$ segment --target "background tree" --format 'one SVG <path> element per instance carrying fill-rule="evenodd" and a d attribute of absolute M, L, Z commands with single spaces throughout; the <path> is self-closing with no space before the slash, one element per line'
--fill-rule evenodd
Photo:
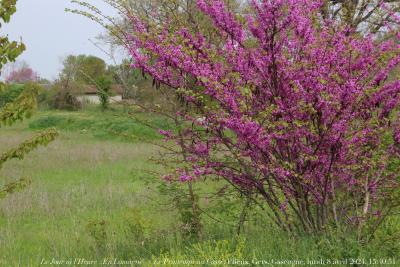
<path fill-rule="evenodd" d="M 399 26 L 399 20 L 394 19 L 393 14 L 400 12 L 400 0 L 327 0 L 321 10 L 325 18 L 329 18 L 340 21 L 353 28 L 363 32 L 378 33 L 383 33 L 387 32 L 387 24 Z"/>
<path fill-rule="evenodd" d="M 171 26 L 171 31 L 186 27 L 193 31 L 197 31 L 201 28 L 203 33 L 207 33 L 208 39 L 218 43 L 221 41 L 212 24 L 211 20 L 196 8 L 196 1 L 192 0 L 146 0 L 142 1 L 134 0 L 127 0 L 107 1 L 106 2 L 122 12 L 131 14 L 147 21 L 149 25 L 154 28 L 161 27 L 167 23 Z M 114 18 L 101 13 L 101 11 L 89 3 L 84 1 L 70 1 L 81 6 L 88 11 L 73 9 L 66 9 L 68 11 L 86 16 L 100 24 L 108 31 L 97 38 L 102 42 L 111 46 L 113 51 L 121 48 L 123 53 L 127 54 L 125 38 L 129 30 L 130 21 L 122 17 L 118 17 Z M 140 79 L 140 77 L 144 77 L 140 71 L 134 70 L 127 71 L 127 66 L 131 65 L 130 61 L 126 60 L 120 64 L 116 64 L 114 70 L 119 70 L 115 74 L 119 75 L 118 80 L 129 91 L 131 87 L 130 83 L 136 80 L 136 85 L 140 84 L 138 90 L 143 87 L 151 87 L 152 80 Z M 246 2 L 238 0 L 226 0 L 224 1 L 228 9 L 236 12 L 243 11 L 246 6 Z M 112 60 L 115 57 L 108 52 L 106 52 Z M 151 98 L 158 99 L 157 97 L 149 97 Z M 146 99 L 141 99 L 141 101 L 146 101 Z"/>
<path fill-rule="evenodd" d="M 82 93 L 88 85 L 96 86 L 96 80 L 104 76 L 108 75 L 106 63 L 101 59 L 97 57 L 89 55 L 68 55 L 63 62 L 63 68 L 54 84 L 52 89 L 53 95 L 50 100 L 50 106 L 59 109 L 76 110 L 81 108 L 82 104 L 77 100 L 77 95 Z"/>
<path fill-rule="evenodd" d="M 112 79 L 115 84 L 122 85 L 124 91 L 122 97 L 124 99 L 135 99 L 137 96 L 138 84 L 145 79 L 144 78 L 140 70 L 134 69 L 131 68 L 131 63 L 127 60 L 123 60 L 122 63 L 115 65 L 109 65 L 107 69 L 107 73 Z"/>
<path fill-rule="evenodd" d="M 105 62 L 101 59 L 97 57 L 89 55 L 80 55 L 76 56 L 74 55 L 69 55 L 63 62 L 63 68 L 60 74 L 60 80 L 67 80 L 73 82 L 84 84 L 93 84 L 93 81 L 106 74 L 107 66 Z"/>
<path fill-rule="evenodd" d="M 20 83 L 35 82 L 39 81 L 39 77 L 37 73 L 33 71 L 31 67 L 26 63 L 24 63 L 16 69 L 14 69 L 8 74 L 6 78 L 6 82 L 11 83 Z"/>
<path fill-rule="evenodd" d="M 8 103 L 0 109 L 0 126 L 11 125 L 17 121 L 29 116 L 36 105 L 37 88 L 34 86 L 27 86 L 25 90 L 12 102 Z M 40 145 L 45 145 L 54 140 L 58 133 L 53 129 L 49 129 L 40 133 L 36 136 L 20 144 L 14 148 L 4 152 L 0 157 L 0 168 L 9 160 L 14 158 L 21 159 L 28 153 Z M 24 51 L 25 47 L 23 44 L 15 42 L 10 42 L 7 37 L 1 36 L 0 39 L 0 71 L 4 64 L 13 61 Z M 16 0 L 4 0 L 0 2 L 0 28 L 3 23 L 9 22 L 11 15 L 16 12 Z M 8 194 L 25 187 L 30 181 L 26 178 L 20 178 L 20 179 L 8 184 L 3 185 L 0 189 L 0 198 L 4 197 Z M 0 90 L 7 90 L 7 87 L 2 83 L 0 83 Z"/>

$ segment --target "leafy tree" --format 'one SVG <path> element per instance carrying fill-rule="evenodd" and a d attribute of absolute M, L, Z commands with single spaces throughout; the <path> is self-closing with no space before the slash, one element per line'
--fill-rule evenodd
<path fill-rule="evenodd" d="M 63 69 L 60 75 L 60 80 L 66 80 L 82 84 L 93 84 L 95 80 L 102 76 L 106 74 L 107 68 L 106 63 L 101 59 L 97 57 L 89 55 L 80 55 L 76 56 L 74 55 L 70 55 L 63 61 Z"/>
<path fill-rule="evenodd" d="M 29 86 L 13 101 L 8 103 L 0 109 L 0 126 L 11 125 L 17 121 L 29 116 L 36 105 L 37 88 L 33 86 Z M 42 132 L 30 139 L 25 141 L 14 148 L 4 152 L 0 157 L 0 168 L 8 161 L 15 158 L 17 159 L 21 159 L 28 153 L 40 145 L 45 145 L 54 140 L 58 133 L 53 129 L 49 129 L 49 130 Z M 15 42 L 10 42 L 6 36 L 0 36 L 0 71 L 2 66 L 8 62 L 12 62 L 24 51 L 25 47 L 23 44 Z M 4 0 L 0 2 L 0 24 L 9 22 L 11 15 L 16 12 L 16 0 Z M 8 184 L 0 188 L 0 198 L 4 197 L 8 194 L 13 192 L 19 190 L 29 184 L 29 180 L 26 178 L 21 178 L 18 180 Z M 7 90 L 4 84 L 0 83 L 0 87 L 2 91 Z"/>
<path fill-rule="evenodd" d="M 152 0 L 142 1 L 131 0 L 127 1 L 112 1 L 112 5 L 128 16 L 123 20 L 113 20 L 101 14 L 99 10 L 87 3 L 79 1 L 75 1 L 99 16 L 94 16 L 89 13 L 75 10 L 73 11 L 87 16 L 103 25 L 110 32 L 110 36 L 103 37 L 109 43 L 120 45 L 126 45 L 130 39 L 125 37 L 130 37 L 132 33 L 132 23 L 142 22 L 150 33 L 157 34 L 178 32 L 183 28 L 195 36 L 200 32 L 208 44 L 218 46 L 225 43 L 227 35 L 219 33 L 214 20 L 196 7 L 196 1 L 188 0 Z M 381 23 L 386 22 L 387 18 L 381 15 L 382 9 L 373 5 L 372 1 L 357 1 L 356 7 L 351 10 L 354 18 L 356 14 L 369 15 L 357 21 L 345 19 L 350 14 L 345 12 L 349 7 L 348 2 L 356 3 L 356 1 L 325 1 L 325 5 L 321 5 L 316 12 L 322 13 L 325 19 L 332 19 L 359 30 L 372 32 L 370 18 L 382 18 Z M 180 100 L 184 100 L 182 94 L 186 88 L 196 87 L 190 75 L 179 73 L 186 78 L 185 88 L 175 90 L 172 94 L 167 90 L 170 84 L 161 82 L 156 77 L 152 82 L 158 90 L 157 94 L 167 101 L 164 105 L 156 105 L 156 108 L 140 105 L 144 110 L 162 115 L 176 123 L 176 128 L 180 130 L 184 120 L 184 116 L 180 117 L 174 114 L 186 114 L 192 108 L 187 105 L 181 105 L 171 100 L 175 94 Z M 188 129 L 183 129 L 177 133 L 176 137 L 180 150 L 176 158 L 161 156 L 159 162 L 165 165 L 171 165 L 183 172 L 188 172 L 185 168 L 178 165 L 177 161 L 181 155 L 185 165 L 186 159 L 192 157 L 186 152 L 191 146 L 192 138 L 181 135 Z M 223 1 L 226 10 L 244 15 L 253 13 L 252 6 L 247 4 L 252 1 Z M 154 103 L 150 99 L 148 81 L 140 80 L 139 89 L 145 88 L 146 94 L 140 91 L 137 97 L 145 96 L 144 102 Z M 249 203 L 246 199 L 245 207 L 239 220 L 239 230 L 246 214 L 245 210 Z M 193 200 L 192 181 L 188 181 L 189 195 Z M 150 52 L 149 60 L 156 60 L 160 55 L 156 53 Z M 236 16 L 240 22 L 246 21 L 242 16 Z M 193 226 L 198 225 L 198 220 L 193 220 Z M 248 191 L 250 199 L 254 192 Z M 192 214 L 198 213 L 194 207 Z M 187 214 L 188 210 L 184 210 L 183 214 Z M 159 42 L 156 37 L 153 42 Z M 183 39 L 188 36 L 179 36 Z M 132 47 L 128 45 L 129 52 Z M 222 6 L 216 6 L 217 10 Z M 139 46 L 138 51 L 143 48 Z M 140 72 L 139 68 L 134 70 Z M 181 176 L 188 176 L 187 173 Z M 174 149 L 166 149 L 170 151 Z"/>
<path fill-rule="evenodd" d="M 187 28 L 172 31 L 173 25 L 153 27 L 139 17 L 125 13 L 132 24 L 126 42 L 136 67 L 154 77 L 156 85 L 166 85 L 182 95 L 184 99 L 192 108 L 181 114 L 182 118 L 196 127 L 185 128 L 183 137 L 170 132 L 162 133 L 179 144 L 183 141 L 188 148 L 186 169 L 177 169 L 174 177 L 181 181 L 194 181 L 202 177 L 220 177 L 242 193 L 269 207 L 265 212 L 277 225 L 290 232 L 303 231 L 309 233 L 318 233 L 331 225 L 357 231 L 364 241 L 369 239 L 387 215 L 399 208 L 398 192 L 399 188 L 400 124 L 398 110 L 400 99 L 400 83 L 398 75 L 389 81 L 388 76 L 400 62 L 400 47 L 392 40 L 377 43 L 372 35 L 362 36 L 355 29 L 320 16 L 323 2 L 315 0 L 252 1 L 250 10 L 245 17 L 229 12 L 222 0 L 197 0 L 197 7 L 211 19 L 223 43 L 216 45 L 200 31 L 191 31 Z M 394 36 L 399 32 L 390 28 Z"/>
<path fill-rule="evenodd" d="M 107 72 L 106 63 L 101 59 L 95 56 L 79 55 L 78 56 L 70 55 L 63 60 L 63 68 L 59 76 L 52 89 L 53 95 L 49 103 L 53 108 L 71 110 L 77 110 L 81 108 L 81 104 L 76 97 L 82 91 L 86 85 L 96 85 L 96 80 L 108 74 Z"/>

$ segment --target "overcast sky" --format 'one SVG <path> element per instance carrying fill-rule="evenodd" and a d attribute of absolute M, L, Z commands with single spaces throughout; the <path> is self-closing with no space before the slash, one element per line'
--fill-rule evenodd
<path fill-rule="evenodd" d="M 107 56 L 92 44 L 88 39 L 95 40 L 96 36 L 103 32 L 102 28 L 94 22 L 84 17 L 75 14 L 67 13 L 63 10 L 67 7 L 77 7 L 76 5 L 72 5 L 69 0 L 17 0 L 17 11 L 13 16 L 9 24 L 6 24 L 2 30 L 1 35 L 8 34 L 11 40 L 20 40 L 21 37 L 28 49 L 17 59 L 26 61 L 41 77 L 49 79 L 54 79 L 61 68 L 61 60 L 70 54 L 90 54 L 98 56 L 106 60 Z M 103 3 L 102 0 L 91 0 L 90 2 L 103 10 L 107 14 L 115 14 L 112 8 Z"/>

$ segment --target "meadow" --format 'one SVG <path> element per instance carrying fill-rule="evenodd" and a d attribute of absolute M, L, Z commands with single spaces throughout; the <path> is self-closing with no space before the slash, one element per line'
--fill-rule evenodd
<path fill-rule="evenodd" d="M 154 172 L 163 172 L 162 167 L 149 159 L 156 155 L 160 148 L 145 141 L 162 142 L 157 132 L 136 122 L 120 110 L 101 112 L 94 107 L 76 112 L 52 111 L 39 111 L 32 118 L 13 126 L 0 129 L 0 153 L 17 144 L 37 131 L 49 127 L 55 127 L 61 132 L 56 141 L 31 153 L 23 161 L 15 160 L 7 163 L 0 174 L 0 185 L 12 181 L 13 177 L 28 177 L 33 182 L 26 188 L 0 200 L 0 266 L 159 266 L 286 266 L 312 264 L 316 266 L 343 265 L 386 260 L 390 263 L 400 252 L 400 246 L 395 238 L 386 242 L 383 247 L 380 239 L 364 247 L 359 245 L 351 234 L 328 237 L 290 237 L 276 229 L 255 207 L 251 209 L 252 215 L 240 235 L 236 235 L 236 219 L 244 202 L 238 197 L 213 199 L 206 196 L 216 188 L 219 182 L 195 184 L 195 190 L 203 197 L 201 204 L 206 213 L 202 214 L 203 233 L 201 238 L 188 238 L 183 235 L 178 212 L 169 195 L 162 190 L 165 183 Z M 382 229 L 382 236 L 386 237 L 399 228 L 399 222 L 392 219 Z M 152 118 L 144 114 L 136 114 L 142 118 L 147 118 L 161 128 L 169 128 L 168 124 L 161 118 Z"/>
<path fill-rule="evenodd" d="M 204 0 L 106 0 L 90 3 L 84 0 L 70 0 L 68 6 L 34 5 L 24 11 L 23 4 L 30 1 L 0 0 L 0 30 L 18 9 L 26 22 L 0 36 L 0 266 L 234 266 L 400 266 L 400 91 L 399 0 L 355 0 L 351 1 L 287 0 L 272 1 Z M 56 8 L 74 16 L 80 14 L 101 26 L 102 32 L 84 31 L 85 25 L 71 16 L 64 25 Z M 73 46 L 88 41 L 113 61 L 111 65 L 98 56 L 81 54 L 89 50 Z M 68 51 L 76 51 L 62 59 L 62 68 L 56 76 L 51 61 Z M 36 56 L 26 56 L 37 70 L 18 58 L 26 50 Z M 102 1 L 114 11 L 109 13 L 99 5 Z M 27 36 L 14 42 L 9 36 Z M 122 100 L 116 104 L 110 97 Z"/>

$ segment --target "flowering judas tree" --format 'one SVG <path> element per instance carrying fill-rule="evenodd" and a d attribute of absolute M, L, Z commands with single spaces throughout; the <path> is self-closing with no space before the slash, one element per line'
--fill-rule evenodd
<path fill-rule="evenodd" d="M 323 230 L 331 223 L 338 226 L 345 224 L 372 231 L 381 223 L 383 218 L 396 207 L 400 167 L 400 123 L 398 111 L 400 96 L 400 80 L 393 72 L 400 60 L 400 46 L 393 40 L 377 43 L 372 36 L 362 36 L 352 30 L 320 15 L 322 1 L 292 0 L 251 1 L 251 11 L 245 16 L 239 16 L 226 11 L 223 1 L 197 0 L 198 8 L 207 15 L 217 29 L 222 42 L 217 45 L 209 41 L 199 32 L 193 33 L 184 28 L 176 32 L 170 32 L 167 27 L 153 27 L 130 15 L 132 29 L 127 37 L 127 44 L 135 66 L 154 77 L 155 85 L 165 85 L 173 89 L 194 108 L 180 115 L 190 123 L 184 134 L 185 144 L 190 152 L 187 158 L 190 173 L 177 168 L 176 173 L 168 178 L 177 177 L 182 181 L 199 180 L 203 177 L 216 177 L 224 179 L 241 192 L 257 201 L 266 203 L 270 207 L 264 211 L 278 225 L 289 232 L 298 229 L 311 233 Z M 183 141 L 171 132 L 162 132 L 167 139 Z"/>
<path fill-rule="evenodd" d="M 269 205 L 270 214 L 278 225 L 289 231 L 299 227 L 308 232 L 320 231 L 329 222 L 350 222 L 361 227 L 368 222 L 378 225 L 383 215 L 396 204 L 393 192 L 397 189 L 399 167 L 398 163 L 400 135 L 397 109 L 399 100 L 400 82 L 397 77 L 388 81 L 388 74 L 400 63 L 399 46 L 392 40 L 377 44 L 371 36 L 360 36 L 350 30 L 318 16 L 320 1 L 276 1 L 252 2 L 253 12 L 244 19 L 225 11 L 222 1 L 199 1 L 197 6 L 209 16 L 225 41 L 220 45 L 212 45 L 199 33 L 191 33 L 185 29 L 173 34 L 166 28 L 153 28 L 131 17 L 134 32 L 128 39 L 130 51 L 136 66 L 153 76 L 157 84 L 165 84 L 174 89 L 196 108 L 196 112 L 181 114 L 194 125 L 185 131 L 186 144 L 192 153 L 188 159 L 192 170 L 190 174 L 177 169 L 178 177 L 183 181 L 197 179 L 202 176 L 215 176 L 225 179 L 239 190 L 263 200 Z M 175 139 L 174 133 L 162 132 L 168 139 Z"/>
<path fill-rule="evenodd" d="M 37 73 L 36 73 L 28 66 L 24 66 L 19 69 L 15 70 L 13 70 L 6 78 L 6 82 L 11 83 L 18 83 L 35 82 L 39 80 L 38 77 Z"/>

